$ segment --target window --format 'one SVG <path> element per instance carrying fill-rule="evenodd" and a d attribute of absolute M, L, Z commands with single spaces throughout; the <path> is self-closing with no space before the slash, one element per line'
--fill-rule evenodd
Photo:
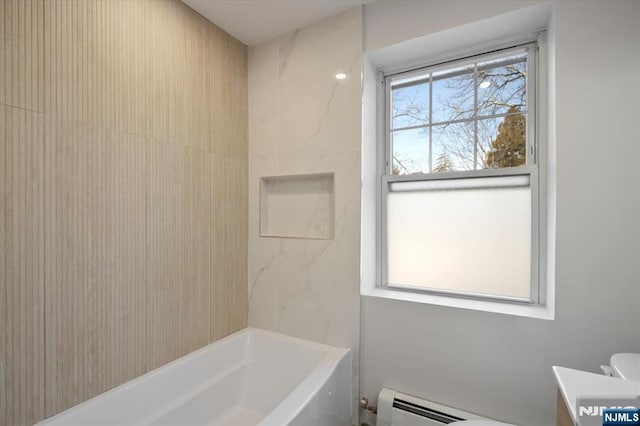
<path fill-rule="evenodd" d="M 536 304 L 543 303 L 543 289 L 539 281 L 539 172 L 536 112 L 536 43 L 532 42 L 439 64 L 385 76 L 385 146 L 381 185 L 381 221 L 382 286 L 393 289 L 424 292 Z"/>

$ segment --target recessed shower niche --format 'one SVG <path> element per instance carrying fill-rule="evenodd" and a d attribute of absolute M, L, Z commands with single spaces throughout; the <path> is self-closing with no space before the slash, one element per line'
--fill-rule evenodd
<path fill-rule="evenodd" d="M 260 181 L 260 236 L 265 237 L 326 239 L 334 239 L 334 173 L 318 173 L 316 174 L 304 174 L 262 177 Z"/>

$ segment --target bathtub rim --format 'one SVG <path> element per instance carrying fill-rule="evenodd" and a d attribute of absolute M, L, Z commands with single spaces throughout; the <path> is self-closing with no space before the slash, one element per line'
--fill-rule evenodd
<path fill-rule="evenodd" d="M 248 326 L 239 330 L 158 367 L 119 385 L 107 390 L 51 416 L 38 421 L 34 426 L 47 426 L 63 419 L 72 410 L 79 410 L 100 402 L 96 399 L 124 390 L 136 385 L 162 369 L 173 369 L 215 346 L 221 346 L 224 342 L 242 338 L 245 334 L 250 346 L 250 334 L 261 334 L 278 340 L 290 342 L 324 352 L 322 359 L 287 396 L 278 403 L 256 426 L 281 425 L 283 420 L 286 422 L 294 419 L 318 393 L 329 379 L 341 360 L 345 357 L 351 358 L 351 350 L 308 340 L 265 329 Z M 294 410 L 294 402 L 301 403 Z M 299 401 L 301 397 L 304 401 Z"/>

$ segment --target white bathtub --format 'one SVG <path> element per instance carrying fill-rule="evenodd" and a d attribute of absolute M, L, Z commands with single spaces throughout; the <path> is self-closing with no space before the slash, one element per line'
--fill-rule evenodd
<path fill-rule="evenodd" d="M 347 349 L 340 349 L 253 328 L 247 328 L 80 404 L 39 423 L 43 425 L 86 425 L 95 424 L 186 425 L 190 424 L 279 426 L 286 425 L 349 425 L 351 416 L 351 352 Z"/>

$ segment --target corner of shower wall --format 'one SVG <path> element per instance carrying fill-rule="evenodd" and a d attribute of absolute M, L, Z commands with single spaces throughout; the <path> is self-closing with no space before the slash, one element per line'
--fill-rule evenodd
<path fill-rule="evenodd" d="M 352 350 L 354 413 L 357 415 L 360 307 L 360 226 L 362 71 L 362 7 L 356 7 L 249 49 L 249 266 L 248 271 L 249 325 Z M 333 179 L 333 232 L 324 232 L 321 239 L 260 236 L 260 178 L 283 175 L 331 175 Z M 336 79 L 336 73 L 347 74 L 347 79 Z"/>

